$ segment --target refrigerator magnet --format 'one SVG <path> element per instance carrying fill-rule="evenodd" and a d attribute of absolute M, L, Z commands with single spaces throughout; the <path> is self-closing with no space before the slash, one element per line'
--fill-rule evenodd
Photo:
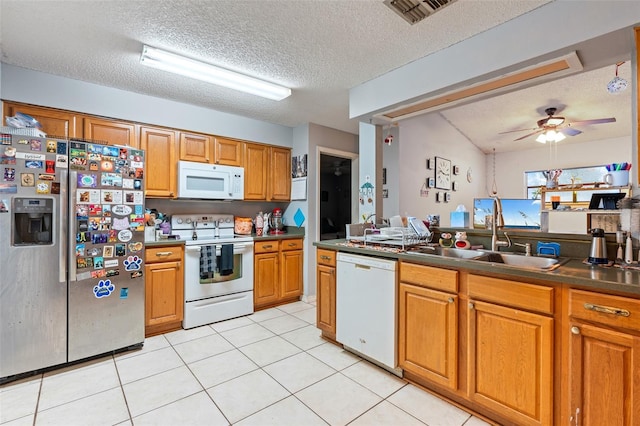
<path fill-rule="evenodd" d="M 101 298 L 110 296 L 115 289 L 115 287 L 108 278 L 107 280 L 100 280 L 97 285 L 93 287 L 93 292 L 96 298 Z"/>
<path fill-rule="evenodd" d="M 141 269 L 141 266 L 142 260 L 139 256 L 135 255 L 133 256 L 128 256 L 123 262 L 126 271 L 136 271 Z"/>
<path fill-rule="evenodd" d="M 128 298 L 128 288 L 121 288 L 120 291 L 120 299 L 124 299 Z"/>

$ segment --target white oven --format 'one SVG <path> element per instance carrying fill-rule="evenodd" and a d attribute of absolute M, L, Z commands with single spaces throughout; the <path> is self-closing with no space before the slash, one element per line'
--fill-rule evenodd
<path fill-rule="evenodd" d="M 253 239 L 249 237 L 234 237 L 233 232 L 234 219 L 232 215 L 180 215 L 172 217 L 172 232 L 185 240 L 184 285 L 184 311 L 183 328 L 187 329 L 253 313 Z"/>

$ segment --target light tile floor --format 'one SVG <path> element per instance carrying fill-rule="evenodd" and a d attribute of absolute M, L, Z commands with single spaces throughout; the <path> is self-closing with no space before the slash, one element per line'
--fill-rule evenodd
<path fill-rule="evenodd" d="M 372 364 L 322 339 L 315 325 L 315 305 L 300 301 L 247 316 L 189 330 L 182 330 L 146 339 L 143 349 L 106 357 L 6 384 L 0 387 L 0 424 L 5 425 L 171 425 L 348 425 L 424 425 L 477 426 L 488 424 Z"/>

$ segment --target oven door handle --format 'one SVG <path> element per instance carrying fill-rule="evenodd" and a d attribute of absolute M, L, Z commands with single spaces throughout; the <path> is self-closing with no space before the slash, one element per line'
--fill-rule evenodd
<path fill-rule="evenodd" d="M 232 243 L 234 247 L 234 252 L 245 251 L 246 248 L 252 246 L 252 243 Z M 195 252 L 200 252 L 202 246 L 200 245 L 196 245 L 194 246 L 186 246 L 186 251 Z M 219 245 L 223 245 L 221 244 L 215 244 L 216 246 Z"/>

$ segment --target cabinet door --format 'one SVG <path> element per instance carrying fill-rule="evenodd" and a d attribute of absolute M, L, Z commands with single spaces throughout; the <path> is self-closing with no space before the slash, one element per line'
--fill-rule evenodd
<path fill-rule="evenodd" d="M 215 163 L 217 164 L 235 166 L 243 166 L 243 153 L 244 143 L 240 141 L 232 140 L 218 137 L 214 137 L 214 141 Z"/>
<path fill-rule="evenodd" d="M 426 379 L 455 390 L 458 384 L 458 296 L 400 282 L 399 291 L 399 362 L 401 367 Z"/>
<path fill-rule="evenodd" d="M 319 265 L 317 267 L 317 327 L 323 331 L 328 333 L 331 338 L 335 339 L 336 329 L 336 271 L 334 267 Z"/>
<path fill-rule="evenodd" d="M 468 351 L 469 396 L 473 401 L 490 409 L 520 425 L 553 425 L 553 318 L 483 302 L 470 302 Z"/>
<path fill-rule="evenodd" d="M 166 129 L 147 127 L 141 127 L 141 149 L 145 150 L 145 180 L 146 196 L 150 197 L 167 198 L 171 198 L 175 197 L 177 163 L 175 153 L 175 139 L 176 135 L 174 131 Z"/>
<path fill-rule="evenodd" d="M 303 279 L 303 250 L 293 250 L 291 251 L 284 251 L 280 253 L 281 262 L 280 263 L 281 285 L 281 292 L 280 297 L 283 299 L 290 299 L 299 297 L 302 293 Z"/>
<path fill-rule="evenodd" d="M 198 162 L 209 163 L 213 160 L 212 151 L 213 137 L 206 135 L 181 132 L 179 142 L 179 160 Z"/>
<path fill-rule="evenodd" d="M 269 149 L 267 146 L 245 143 L 244 161 L 245 175 L 244 192 L 244 200 L 266 200 L 267 194 L 267 172 L 268 166 L 267 162 L 269 157 L 268 155 Z"/>
<path fill-rule="evenodd" d="M 291 149 L 271 147 L 269 170 L 269 188 L 268 199 L 274 201 L 290 201 L 291 179 Z"/>
<path fill-rule="evenodd" d="M 278 252 L 273 253 L 254 254 L 254 305 L 257 309 L 277 302 L 279 298 L 279 285 L 278 262 Z"/>
<path fill-rule="evenodd" d="M 26 114 L 34 118 L 42 125 L 42 129 L 48 136 L 53 137 L 57 136 L 65 138 L 70 137 L 82 137 L 82 129 L 77 116 L 73 113 L 65 111 L 8 102 L 3 102 L 3 117 L 8 116 L 13 116 L 18 112 Z"/>
<path fill-rule="evenodd" d="M 183 317 L 183 304 L 184 300 L 183 289 L 183 272 L 181 268 L 181 262 L 163 262 L 148 264 L 145 267 L 146 274 L 145 283 L 145 326 L 154 326 L 165 323 L 182 321 Z"/>
<path fill-rule="evenodd" d="M 572 321 L 570 325 L 570 375 L 571 425 L 591 426 L 604 425 L 620 425 L 628 426 L 640 424 L 640 337 L 592 325 Z"/>
<path fill-rule="evenodd" d="M 91 140 L 104 142 L 110 145 L 123 145 L 138 148 L 139 144 L 136 124 L 132 123 L 110 120 L 94 117 L 84 117 L 84 138 Z"/>

